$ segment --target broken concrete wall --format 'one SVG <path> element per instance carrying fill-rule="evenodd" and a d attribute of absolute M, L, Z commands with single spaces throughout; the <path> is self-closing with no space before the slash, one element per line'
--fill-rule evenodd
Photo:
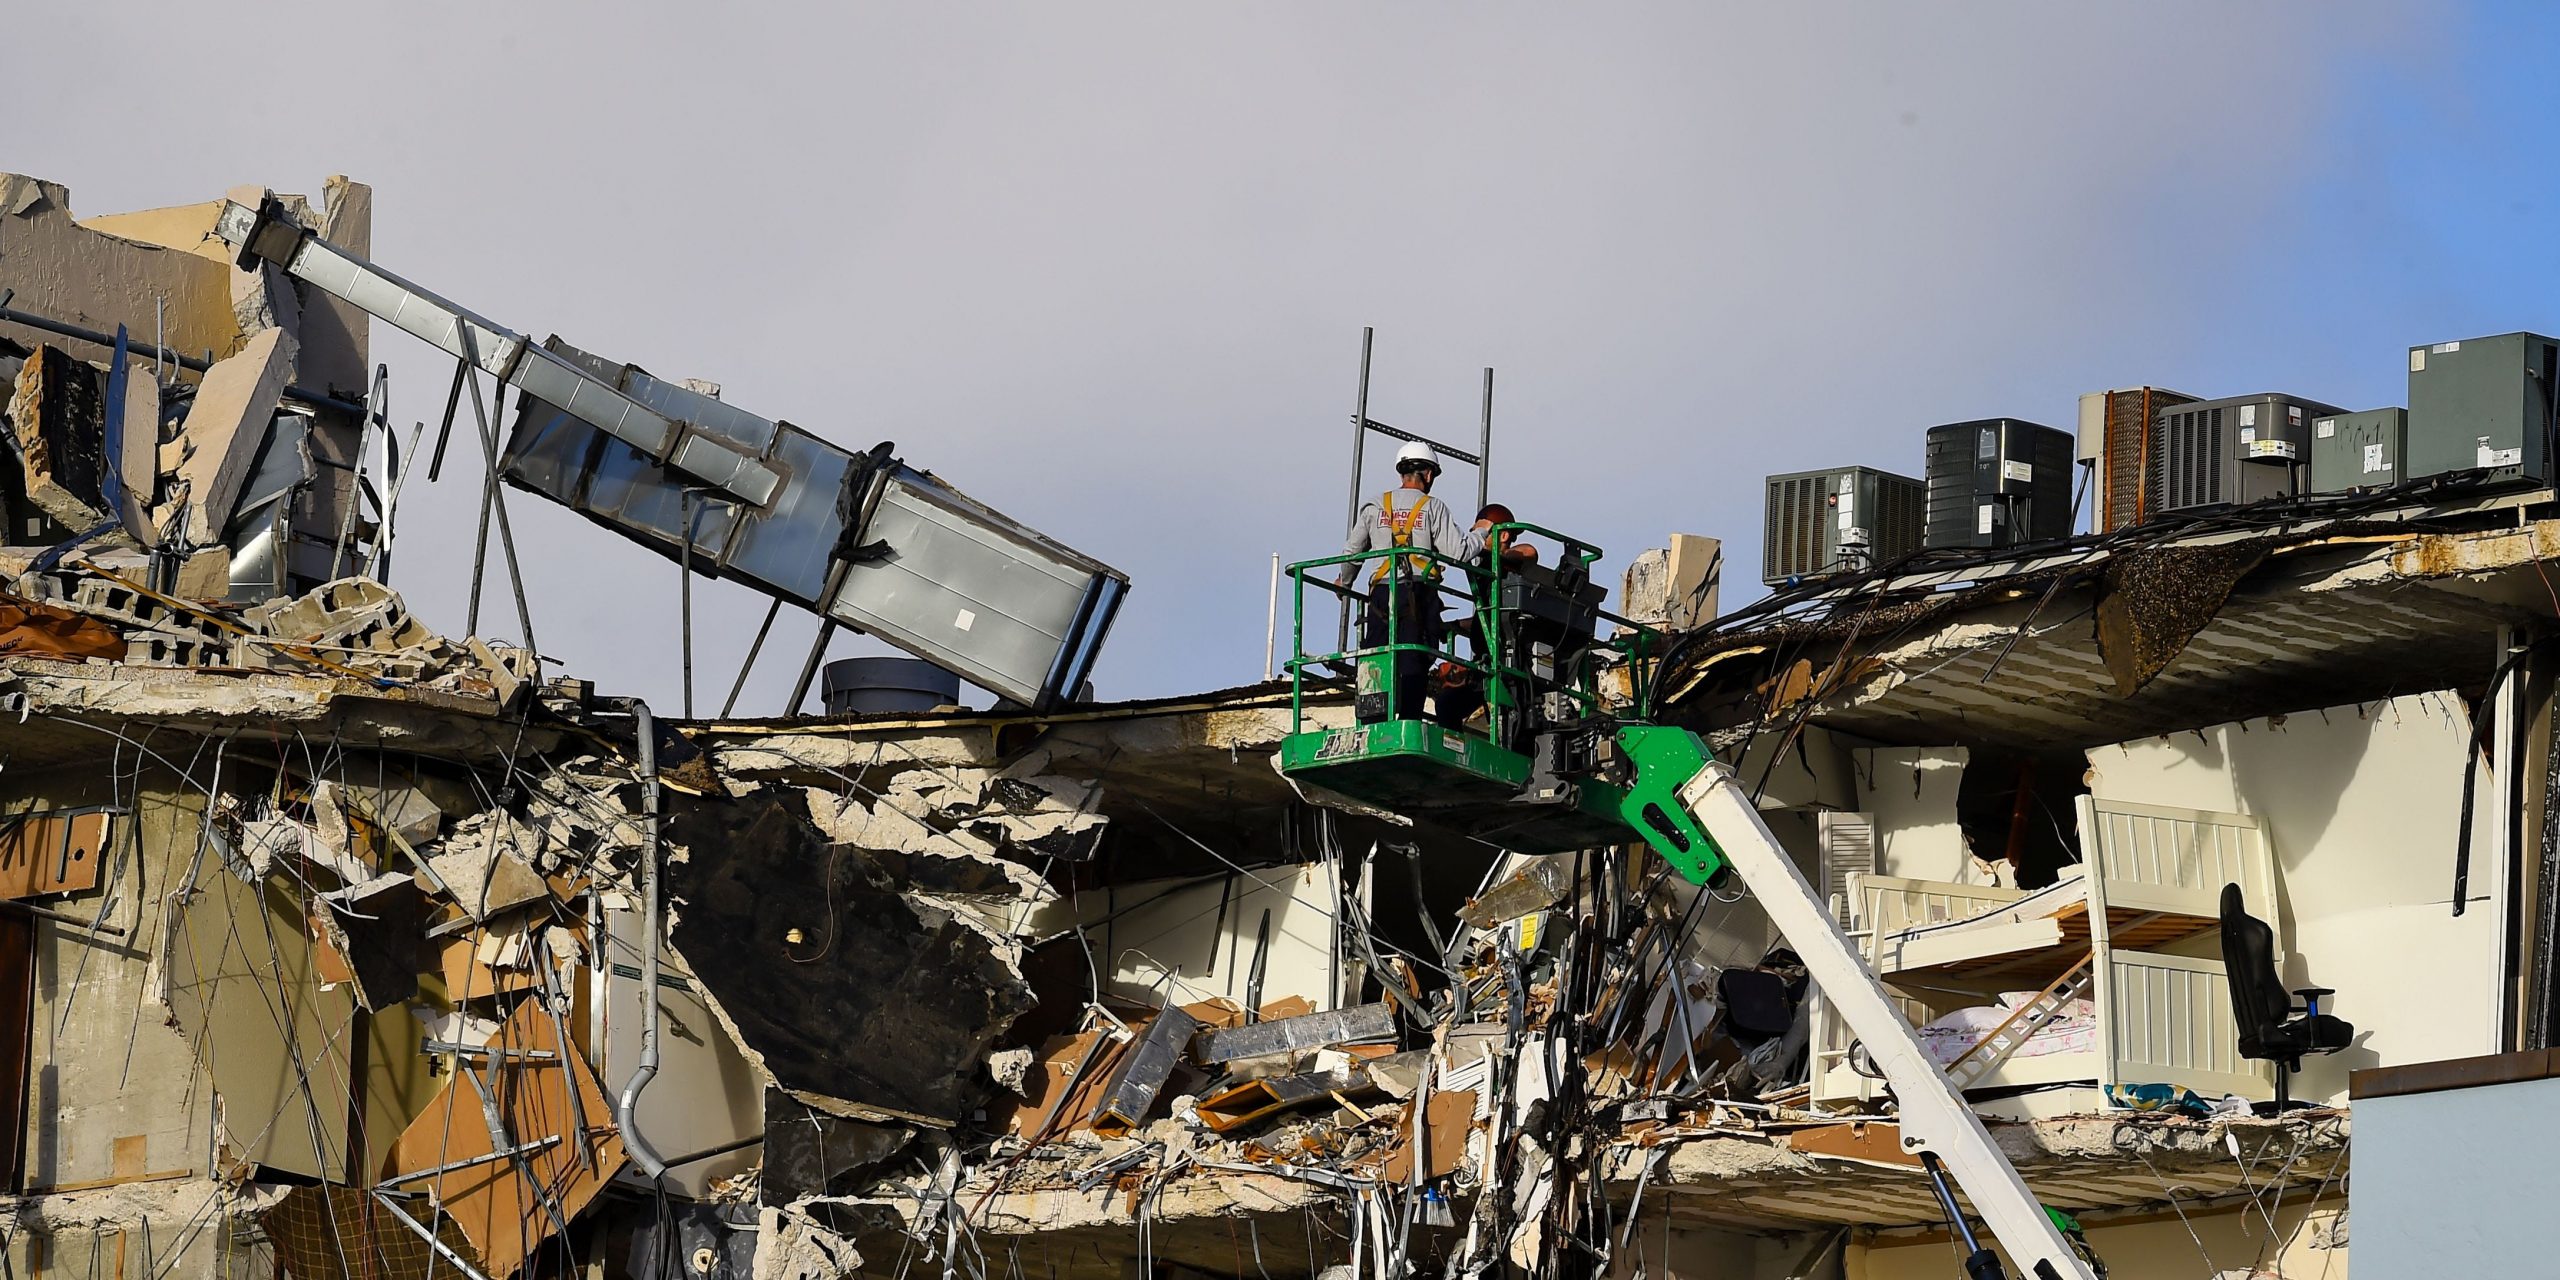
<path fill-rule="evenodd" d="M 360 311 L 289 279 L 271 265 L 240 272 L 211 231 L 222 201 L 72 221 L 59 185 L 0 174 L 0 219 L 0 286 L 18 290 L 10 303 L 20 311 L 105 332 L 127 328 L 135 373 L 121 475 L 154 529 L 182 529 L 191 545 L 210 548 L 230 539 L 241 489 L 274 433 L 277 393 L 288 384 L 302 389 L 292 432 L 273 447 L 312 460 L 287 503 L 293 537 L 266 550 L 274 562 L 251 599 L 336 577 L 335 539 L 355 498 L 361 435 L 353 410 L 321 403 L 310 393 L 361 403 L 371 384 L 366 319 Z M 68 437 L 33 433 L 46 446 L 25 457 L 32 476 L 28 494 L 61 528 L 12 528 L 11 536 L 46 543 L 96 523 L 96 458 L 99 414 L 86 414 Z M 293 217 L 358 249 L 370 242 L 371 192 L 341 177 L 330 179 L 328 209 L 317 213 L 300 197 L 282 198 Z M 21 326 L 0 326 L 30 345 L 45 341 L 99 380 L 110 352 L 95 344 Z M 159 342 L 188 359 L 217 362 L 202 375 L 152 357 Z M 174 472 L 178 503 L 157 503 L 160 472 Z M 245 367 L 233 358 L 260 340 L 277 346 Z M 153 400 L 170 400 L 174 422 L 164 423 Z"/>
<path fill-rule="evenodd" d="M 182 539 L 185 546 L 211 546 L 223 537 L 288 381 L 297 347 L 290 333 L 281 329 L 259 331 L 240 352 L 208 370 L 180 428 L 183 451 L 172 470 L 174 481 L 158 517 L 163 538 Z"/>
<path fill-rule="evenodd" d="M 304 903 L 280 876 L 253 886 L 218 868 L 200 872 L 172 938 L 168 998 L 179 1026 L 192 1038 L 222 1104 L 229 1157 L 308 1177 L 360 1178 L 377 1166 L 391 1139 L 437 1088 L 419 1046 L 421 1026 L 404 1005 L 368 1013 L 345 984 L 324 985 Z M 353 1107 L 350 1094 L 361 1079 L 363 1107 Z"/>
<path fill-rule="evenodd" d="M 322 291 L 301 287 L 303 295 L 297 380 L 351 400 L 362 400 L 374 370 L 369 355 L 369 315 L 352 304 Z M 324 183 L 324 199 L 318 231 L 323 239 L 364 259 L 372 256 L 373 191 L 369 185 L 352 181 L 344 175 L 331 175 Z"/>
<path fill-rule="evenodd" d="M 107 380 L 86 363 L 73 358 L 55 344 L 37 346 L 24 361 L 6 399 L 10 439 L 24 473 L 26 498 L 47 517 L 73 529 L 85 530 L 99 522 L 106 506 L 100 485 L 106 464 L 102 431 Z"/>
<path fill-rule="evenodd" d="M 0 173 L 0 288 L 15 290 L 11 308 L 111 334 L 121 323 L 134 335 L 137 348 L 151 343 L 157 316 L 168 347 L 197 357 L 210 350 L 217 359 L 235 352 L 245 337 L 232 310 L 230 278 L 235 271 L 221 260 L 92 229 L 74 220 L 67 187 L 25 175 Z M 41 341 L 67 342 L 79 358 L 103 363 L 111 352 L 19 326 L 0 323 L 0 332 L 28 346 Z"/>
<path fill-rule="evenodd" d="M 303 300 L 295 381 L 359 404 L 366 401 L 375 369 L 369 350 L 369 315 L 352 304 L 320 290 L 299 285 Z M 295 518 L 306 528 L 334 534 L 344 521 L 347 504 L 356 501 L 356 471 L 363 433 L 358 424 L 325 415 L 309 438 L 319 478 Z M 318 229 L 325 240 L 360 256 L 371 257 L 372 188 L 335 174 L 324 183 L 325 204 Z M 348 571 L 345 565 L 315 569 L 314 547 L 291 569 L 307 577 L 334 577 Z"/>
<path fill-rule="evenodd" d="M 350 399 L 361 399 L 370 377 L 369 316 L 346 302 L 289 281 L 298 299 L 288 310 L 303 350 L 295 378 L 305 385 Z M 118 239 L 192 255 L 220 267 L 228 280 L 239 278 L 232 249 L 213 233 L 226 199 L 79 218 L 77 227 Z M 322 207 L 314 211 L 305 197 L 282 196 L 290 208 L 329 241 L 362 257 L 371 255 L 372 189 L 335 174 L 324 182 Z M 171 341 L 172 349 L 200 357 L 203 348 Z M 137 343 L 148 343 L 148 310 L 143 325 L 134 326 Z M 263 323 L 240 324 L 243 337 Z M 274 319 L 272 306 L 260 309 L 266 323 Z M 217 349 L 217 357 L 232 354 L 227 347 Z"/>
<path fill-rule="evenodd" d="M 234 1186 L 202 1177 L 133 1184 L 20 1200 L 12 1206 L 10 1229 L 0 1243 L 0 1265 L 10 1275 L 24 1277 L 94 1277 L 98 1280 L 274 1280 L 278 1271 L 273 1253 L 257 1243 L 256 1216 L 280 1196 L 280 1189 L 256 1185 Z"/>
<path fill-rule="evenodd" d="M 123 931 L 105 937 L 57 920 L 38 920 L 36 1013 L 31 1050 L 28 1182 L 39 1187 L 87 1186 L 225 1172 L 245 1161 L 305 1175 L 339 1177 L 369 1169 L 434 1087 L 419 1047 L 419 1023 L 401 1006 L 373 1015 L 357 1008 L 348 988 L 320 985 L 307 913 L 294 897 L 241 882 L 226 842 L 202 829 L 205 775 L 189 781 L 161 765 L 109 778 L 98 768 L 14 774 L 8 808 L 113 805 L 102 878 L 94 888 L 49 899 L 48 908 Z M 240 784 L 246 771 L 234 764 L 228 781 Z"/>
<path fill-rule="evenodd" d="M 244 1160 L 310 1176 L 341 1176 L 366 1167 L 431 1091 L 414 1018 L 398 1007 L 381 1016 L 358 1011 L 349 991 L 319 985 L 307 916 L 292 897 L 251 888 L 227 869 L 223 845 L 201 831 L 203 792 L 158 768 L 143 773 L 137 790 L 112 798 L 71 771 L 34 777 L 33 804 L 115 803 L 126 810 L 112 831 L 105 880 L 94 890 L 57 899 L 60 909 L 125 930 L 123 937 L 91 939 L 79 928 L 48 920 L 40 933 L 31 1176 L 40 1185 L 78 1185 L 206 1171 Z M 350 1082 L 361 1080 L 363 1107 L 350 1109 Z M 221 1152 L 207 1151 L 208 1136 L 220 1136 Z"/>
<path fill-rule="evenodd" d="M 54 920 L 36 921 L 36 997 L 30 1051 L 26 1177 L 31 1188 L 77 1188 L 209 1173 L 214 1095 L 185 1034 L 170 1025 L 155 988 L 163 973 L 155 943 L 170 910 L 166 899 L 186 868 L 165 856 L 181 833 L 195 829 L 161 775 L 152 802 L 114 820 L 106 876 L 98 888 L 52 900 L 56 910 L 124 931 L 118 936 L 89 936 L 88 931 Z M 13 812 L 103 805 L 120 800 L 99 769 L 8 773 L 2 803 Z M 136 893 L 135 884 L 165 886 L 156 893 Z"/>
<path fill-rule="evenodd" d="M 1631 620 L 1675 631 L 1686 631 L 1709 623 L 1718 616 L 1723 560 L 1721 542 L 1715 538 L 1675 532 L 1666 546 L 1648 549 L 1632 558 L 1624 575 L 1618 612 Z"/>

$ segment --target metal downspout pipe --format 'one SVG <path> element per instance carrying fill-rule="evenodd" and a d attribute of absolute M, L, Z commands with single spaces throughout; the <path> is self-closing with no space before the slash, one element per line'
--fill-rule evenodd
<path fill-rule="evenodd" d="M 643 782 L 644 844 L 639 869 L 645 941 L 642 957 L 641 1048 L 637 1067 L 623 1085 L 616 1102 L 615 1117 L 626 1154 L 643 1174 L 654 1180 L 662 1176 L 668 1167 L 637 1127 L 636 1110 L 639 1097 L 659 1070 L 661 1046 L 658 991 L 665 932 L 660 875 L 662 810 L 661 786 L 656 764 L 653 717 L 644 699 L 614 699 L 632 715 Z"/>

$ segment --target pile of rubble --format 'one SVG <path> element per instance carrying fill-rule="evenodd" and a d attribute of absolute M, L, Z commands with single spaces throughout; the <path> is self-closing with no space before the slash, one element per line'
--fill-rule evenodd
<path fill-rule="evenodd" d="M 410 615 L 397 591 L 361 576 L 325 583 L 304 594 L 241 607 L 221 598 L 192 598 L 147 587 L 136 577 L 86 559 L 68 566 L 19 573 L 0 594 L 0 655 L 221 670 L 307 672 L 364 680 L 385 686 L 421 686 L 509 701 L 539 673 L 531 651 L 472 638 L 457 643 L 437 635 Z"/>

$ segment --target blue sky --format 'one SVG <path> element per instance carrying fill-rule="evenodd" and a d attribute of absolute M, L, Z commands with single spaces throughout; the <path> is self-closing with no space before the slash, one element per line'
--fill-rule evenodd
<path fill-rule="evenodd" d="M 1761 475 L 1855 461 L 1916 474 L 1928 425 L 2002 414 L 2069 426 L 2078 392 L 2144 382 L 2215 396 L 2277 389 L 2360 408 L 2403 403 L 2405 345 L 2560 324 L 2552 225 L 2560 206 L 2560 23 L 2543 8 L 2402 3 L 1786 5 L 1013 5 L 722 10 L 669 3 L 525 7 L 465 1 L 412 11 L 325 4 L 256 24 L 174 21 L 148 4 L 39 6 L 0 51 L 0 111 L 15 124 L 9 166 L 69 184 L 80 214 L 201 201 L 240 181 L 311 192 L 333 171 L 376 185 L 378 260 L 509 325 L 726 388 L 730 400 L 862 449 L 881 437 L 993 505 L 1129 571 L 1136 584 L 1098 681 L 1107 698 L 1223 687 L 1259 676 L 1268 554 L 1317 555 L 1338 544 L 1358 330 L 1377 325 L 1376 417 L 1471 437 L 1480 367 L 1498 367 L 1496 496 L 1625 556 L 1677 529 L 1728 539 L 1728 608 L 1755 596 Z M 606 686 L 675 701 L 674 567 L 527 497 L 516 507 L 544 650 Z M 460 627 L 472 492 L 453 480 L 403 499 L 401 587 L 435 626 Z M 721 582 L 698 591 L 704 682 L 725 688 L 762 601 Z M 448 365 L 400 337 L 380 341 L 402 419 L 432 415 Z M 791 620 L 745 705 L 775 711 L 810 624 Z"/>

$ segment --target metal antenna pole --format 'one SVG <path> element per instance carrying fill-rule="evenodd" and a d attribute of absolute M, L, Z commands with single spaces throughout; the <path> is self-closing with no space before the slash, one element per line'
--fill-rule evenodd
<path fill-rule="evenodd" d="M 1487 367 L 1483 371 L 1482 398 L 1478 470 L 1478 510 L 1489 504 L 1489 480 L 1490 442 L 1492 425 L 1494 369 Z"/>
<path fill-rule="evenodd" d="M 1271 570 L 1267 606 L 1266 635 L 1266 658 L 1265 681 L 1276 677 L 1276 636 L 1277 602 L 1281 572 L 1281 559 L 1279 553 L 1273 552 L 1271 558 Z"/>
<path fill-rule="evenodd" d="M 1368 401 L 1374 328 L 1363 326 L 1354 417 L 1354 436 L 1348 504 L 1344 525 L 1346 532 L 1359 517 L 1365 444 L 1368 428 L 1366 406 Z M 1338 650 L 1348 650 L 1351 606 L 1348 597 L 1338 597 Z"/>
<path fill-rule="evenodd" d="M 1362 498 L 1361 487 L 1368 416 L 1366 410 L 1369 390 L 1374 328 L 1363 327 L 1354 415 L 1354 443 L 1346 519 L 1346 529 L 1350 521 L 1357 518 Z"/>
<path fill-rule="evenodd" d="M 680 494 L 683 528 L 679 559 L 680 567 L 680 630 L 682 665 L 682 704 L 684 717 L 690 721 L 694 716 L 694 686 L 692 588 L 692 554 L 699 501 L 695 488 L 687 487 Z"/>

